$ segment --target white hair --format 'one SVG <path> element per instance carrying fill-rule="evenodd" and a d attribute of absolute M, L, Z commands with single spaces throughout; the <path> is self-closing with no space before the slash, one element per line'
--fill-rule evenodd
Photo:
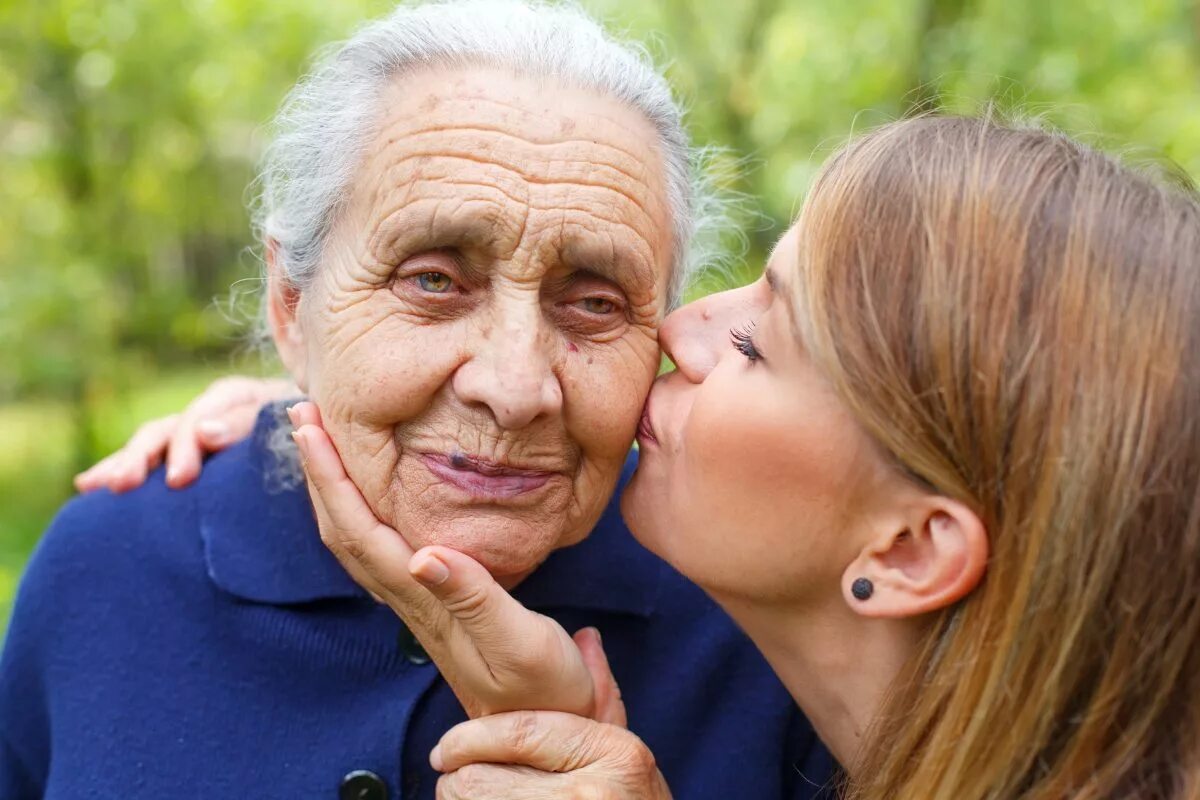
<path fill-rule="evenodd" d="M 642 114 L 656 130 L 673 230 L 673 258 L 667 303 L 676 305 L 687 281 L 706 256 L 698 251 L 697 228 L 719 218 L 696 156 L 683 125 L 682 112 L 667 83 L 643 48 L 615 40 L 593 19 L 574 5 L 553 5 L 537 0 L 448 0 L 417 5 L 401 5 L 384 18 L 365 25 L 346 42 L 328 49 L 310 72 L 291 90 L 275 119 L 273 139 L 266 152 L 256 185 L 258 191 L 251 210 L 259 242 L 272 241 L 277 262 L 287 280 L 304 289 L 318 270 L 329 233 L 349 194 L 349 185 L 381 116 L 381 98 L 397 76 L 420 68 L 477 66 L 508 69 L 520 75 L 549 78 L 619 100 Z"/>

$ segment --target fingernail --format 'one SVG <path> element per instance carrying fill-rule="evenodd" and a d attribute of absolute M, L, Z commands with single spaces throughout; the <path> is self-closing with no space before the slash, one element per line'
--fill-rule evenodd
<path fill-rule="evenodd" d="M 430 754 L 430 764 L 436 771 L 441 772 L 444 765 L 440 748 L 440 743 L 433 748 Z"/>
<path fill-rule="evenodd" d="M 293 426 L 297 426 L 297 421 L 295 409 L 295 406 L 287 406 L 286 411 L 287 415 Z"/>
<path fill-rule="evenodd" d="M 445 582 L 450 575 L 448 566 L 434 555 L 425 555 L 412 569 L 413 576 L 423 584 L 427 586 L 436 586 Z"/>
<path fill-rule="evenodd" d="M 600 631 L 595 627 L 590 627 L 589 629 L 597 644 L 602 644 L 602 639 Z"/>
<path fill-rule="evenodd" d="M 225 422 L 218 420 L 205 420 L 197 423 L 197 431 L 206 438 L 213 439 L 217 439 L 225 437 L 229 431 L 229 427 Z"/>
<path fill-rule="evenodd" d="M 178 481 L 179 475 L 179 468 L 175 466 L 172 466 L 167 469 L 165 480 L 168 485 L 173 486 Z M 127 478 L 127 473 L 121 473 L 120 478 Z"/>
<path fill-rule="evenodd" d="M 308 455 L 307 443 L 304 437 L 297 431 L 293 431 L 291 434 L 292 439 L 296 444 L 303 458 L 307 461 Z"/>

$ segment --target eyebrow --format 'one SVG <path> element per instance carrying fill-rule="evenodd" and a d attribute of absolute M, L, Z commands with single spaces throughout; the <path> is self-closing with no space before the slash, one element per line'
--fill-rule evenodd
<path fill-rule="evenodd" d="M 764 272 L 764 276 L 767 283 L 773 293 L 778 294 L 780 293 L 780 283 L 778 277 L 770 267 L 767 267 Z"/>
<path fill-rule="evenodd" d="M 592 242 L 574 239 L 565 244 L 559 251 L 559 256 L 563 263 L 574 273 L 589 273 L 623 287 L 655 286 L 657 275 L 654 269 L 626 247 L 614 248 L 599 246 Z"/>
<path fill-rule="evenodd" d="M 791 333 L 800 342 L 804 342 L 804 336 L 797 319 L 795 306 L 792 298 L 784 291 L 782 282 L 778 274 L 772 268 L 766 267 L 763 274 L 767 284 L 779 301 L 784 303 Z"/>
<path fill-rule="evenodd" d="M 432 223 L 426 208 L 410 204 L 377 222 L 371 234 L 371 250 L 380 257 L 396 259 L 416 249 L 495 249 L 498 227 L 504 228 L 505 221 L 500 213 L 486 213 L 455 220 L 437 219 Z"/>

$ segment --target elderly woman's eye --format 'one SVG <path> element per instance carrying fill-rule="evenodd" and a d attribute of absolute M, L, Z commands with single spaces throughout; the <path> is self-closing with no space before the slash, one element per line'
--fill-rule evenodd
<path fill-rule="evenodd" d="M 615 302 L 606 298 L 596 297 L 589 297 L 580 301 L 580 306 L 589 313 L 601 315 L 612 313 L 617 307 Z"/>
<path fill-rule="evenodd" d="M 416 275 L 416 281 L 420 288 L 427 292 L 436 293 L 447 293 L 453 286 L 453 281 L 450 277 L 443 273 L 437 272 L 427 272 Z"/>

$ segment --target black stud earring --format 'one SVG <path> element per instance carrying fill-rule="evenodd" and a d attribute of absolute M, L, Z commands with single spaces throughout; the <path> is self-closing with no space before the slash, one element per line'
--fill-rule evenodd
<path fill-rule="evenodd" d="M 872 596 L 874 589 L 872 581 L 866 578 L 858 578 L 853 583 L 851 589 L 851 593 L 857 600 L 864 601 L 868 599 Z"/>

